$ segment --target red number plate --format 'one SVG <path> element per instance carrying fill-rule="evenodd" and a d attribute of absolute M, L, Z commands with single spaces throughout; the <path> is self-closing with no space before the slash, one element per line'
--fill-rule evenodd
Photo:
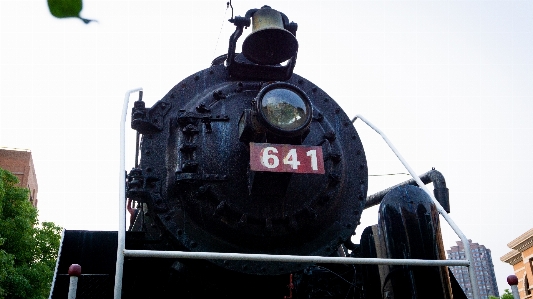
<path fill-rule="evenodd" d="M 256 171 L 281 172 L 308 173 L 324 174 L 324 162 L 323 158 L 322 147 L 316 146 L 293 145 L 281 144 L 255 143 L 250 143 L 250 162 L 251 170 Z"/>

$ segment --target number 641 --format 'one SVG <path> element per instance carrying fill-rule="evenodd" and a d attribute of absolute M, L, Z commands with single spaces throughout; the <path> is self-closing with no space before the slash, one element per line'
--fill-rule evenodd
<path fill-rule="evenodd" d="M 274 147 L 267 147 L 262 150 L 262 154 L 261 161 L 262 165 L 270 169 L 275 168 L 279 166 L 280 161 L 277 155 L 279 151 Z M 297 151 L 295 148 L 291 148 L 282 160 L 283 164 L 290 165 L 292 169 L 297 170 L 301 164 L 298 158 Z M 306 151 L 306 156 L 310 157 L 310 161 L 311 169 L 317 171 L 318 169 L 318 165 L 317 154 L 315 149 Z"/>

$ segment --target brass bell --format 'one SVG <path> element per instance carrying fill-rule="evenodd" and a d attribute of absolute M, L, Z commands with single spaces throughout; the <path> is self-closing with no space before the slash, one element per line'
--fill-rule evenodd
<path fill-rule="evenodd" d="M 264 6 L 255 12 L 252 17 L 252 32 L 244 41 L 242 47 L 242 54 L 249 60 L 255 63 L 263 65 L 273 65 L 281 63 L 296 55 L 298 48 L 298 43 L 294 35 L 284 28 L 283 21 L 281 13 L 267 6 Z"/>

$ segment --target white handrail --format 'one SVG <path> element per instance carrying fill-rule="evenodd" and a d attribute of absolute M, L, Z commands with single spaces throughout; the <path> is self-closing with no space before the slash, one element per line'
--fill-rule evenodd
<path fill-rule="evenodd" d="M 116 269 L 115 278 L 114 299 L 121 299 L 124 256 L 135 257 L 176 258 L 203 259 L 243 260 L 256 261 L 287 262 L 318 263 L 355 264 L 374 264 L 432 266 L 468 266 L 474 299 L 480 299 L 475 273 L 473 267 L 473 261 L 468 240 L 435 198 L 403 158 L 385 134 L 363 117 L 359 115 L 352 119 L 352 123 L 359 118 L 379 134 L 386 142 L 403 164 L 420 187 L 431 197 L 439 212 L 454 230 L 464 243 L 466 260 L 436 260 L 402 259 L 364 258 L 331 257 L 311 256 L 276 255 L 232 253 L 200 252 L 166 251 L 140 250 L 125 250 L 125 243 L 126 210 L 125 201 L 125 125 L 130 94 L 143 90 L 138 88 L 127 91 L 125 96 L 120 127 L 120 146 L 119 207 L 119 224 Z"/>
<path fill-rule="evenodd" d="M 349 264 L 385 265 L 402 265 L 425 266 L 468 266 L 469 262 L 465 260 L 434 260 L 412 259 L 397 259 L 375 258 L 330 257 L 316 256 L 277 255 L 263 254 L 230 253 L 208 252 L 165 251 L 142 250 L 124 250 L 124 256 L 130 257 L 173 258 L 199 259 L 214 260 L 239 260 L 252 261 L 275 262 L 312 263 Z"/>
<path fill-rule="evenodd" d="M 61 256 L 63 243 L 65 234 L 65 229 L 63 229 L 61 233 L 60 243 L 59 246 L 56 263 L 53 279 L 51 285 L 50 291 L 48 299 L 51 299 L 53 294 L 53 291 L 55 286 L 56 280 L 58 273 L 59 264 L 59 260 Z"/>
<path fill-rule="evenodd" d="M 117 253 L 115 277 L 114 299 L 121 299 L 123 270 L 124 256 L 123 252 L 125 248 L 125 231 L 126 219 L 125 186 L 126 182 L 125 171 L 125 125 L 130 95 L 135 92 L 142 91 L 142 88 L 136 88 L 126 92 L 123 105 L 120 127 L 120 152 L 119 187 L 119 225 L 118 236 Z"/>
<path fill-rule="evenodd" d="M 454 231 L 459 237 L 463 243 L 465 251 L 465 256 L 470 265 L 468 267 L 473 297 L 475 299 L 480 299 L 478 286 L 473 265 L 474 265 L 469 241 L 459 228 L 429 190 L 419 177 L 404 159 L 385 134 L 361 115 L 356 115 L 352 120 L 352 124 L 355 120 L 360 119 L 380 135 L 395 154 L 417 183 L 432 199 L 436 206 L 438 211 L 448 223 Z"/>

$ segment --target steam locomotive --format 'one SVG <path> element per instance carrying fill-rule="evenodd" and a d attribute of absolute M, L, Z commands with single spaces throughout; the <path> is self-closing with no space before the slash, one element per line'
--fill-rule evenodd
<path fill-rule="evenodd" d="M 126 237 L 127 249 L 337 257 L 364 257 L 445 259 L 440 234 L 438 213 L 430 197 L 409 181 L 367 198 L 368 171 L 364 148 L 356 130 L 342 108 L 320 87 L 294 72 L 299 44 L 295 37 L 298 26 L 282 13 L 265 6 L 230 19 L 236 28 L 229 41 L 228 53 L 213 60 L 211 66 L 188 77 L 176 85 L 159 101 L 148 109 L 142 99 L 142 92 L 132 108 L 131 127 L 138 132 L 137 150 L 141 162 L 127 174 L 127 198 L 135 203 L 136 210 Z M 421 298 L 466 298 L 446 267 L 321 264 L 293 262 L 135 258 L 125 258 L 122 298 Z M 381 203 L 379 224 L 365 229 L 359 245 L 351 242 L 363 210 L 372 203 Z M 448 190 L 441 174 L 433 170 L 424 175 L 424 183 L 434 182 L 436 198 L 448 208 Z M 254 27 L 242 46 L 242 53 L 236 53 L 236 45 L 245 27 Z"/>

